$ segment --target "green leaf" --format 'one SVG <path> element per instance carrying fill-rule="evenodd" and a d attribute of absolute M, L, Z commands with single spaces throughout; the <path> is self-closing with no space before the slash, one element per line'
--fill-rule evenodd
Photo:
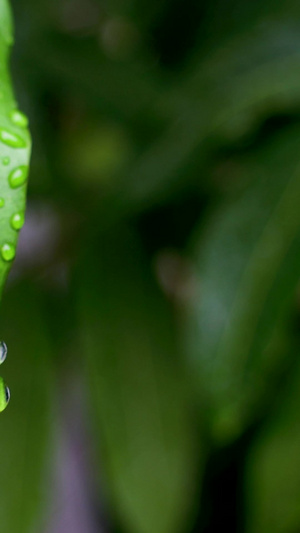
<path fill-rule="evenodd" d="M 1 413 L 0 426 L 1 435 L 0 444 L 0 520 L 3 531 L 26 533 L 44 530 L 44 525 L 39 523 L 43 518 L 42 512 L 48 497 L 47 468 L 50 431 L 50 399 L 53 392 L 53 385 L 49 362 L 49 342 L 46 334 L 40 295 L 27 281 L 24 285 L 16 286 L 5 294 L 0 321 L 1 327 L 1 338 L 7 343 L 8 349 L 7 359 L 1 368 L 1 372 L 10 389 L 11 399 L 5 411 Z"/>
<path fill-rule="evenodd" d="M 208 187 L 206 165 L 215 163 L 211 158 L 220 146 L 237 143 L 256 131 L 267 117 L 283 113 L 290 113 L 299 109 L 299 96 L 300 76 L 298 67 L 300 54 L 299 24 L 287 15 L 285 19 L 273 20 L 271 12 L 267 21 L 263 12 L 261 23 L 257 22 L 256 27 L 217 42 L 207 50 L 197 50 L 193 59 L 183 75 L 184 83 L 177 83 L 162 95 L 159 107 L 167 106 L 169 110 L 170 120 L 162 132 L 141 155 L 124 180 L 124 193 L 120 196 L 123 203 L 128 204 L 133 211 L 140 211 L 148 207 L 166 200 L 170 194 L 179 194 L 194 183 L 199 188 Z"/>
<path fill-rule="evenodd" d="M 15 254 L 18 237 L 18 232 L 24 220 L 24 216 L 26 197 L 26 184 L 28 172 L 28 165 L 31 147 L 31 143 L 27 126 L 27 118 L 17 110 L 8 69 L 8 59 L 9 45 L 12 41 L 11 34 L 11 18 L 9 6 L 6 0 L 0 0 L 0 130 L 0 258 L 0 294 L 3 288 L 4 283 Z"/>
<path fill-rule="evenodd" d="M 82 326 L 83 352 L 87 367 L 87 376 L 92 402 L 92 412 L 98 448 L 106 474 L 106 484 L 112 509 L 129 533 L 168 533 L 180 531 L 187 517 L 187 512 L 192 504 L 196 463 L 194 445 L 194 434 L 189 403 L 183 375 L 179 365 L 174 325 L 169 309 L 154 282 L 149 268 L 136 237 L 125 229 L 110 233 L 99 239 L 98 256 L 95 252 L 88 254 L 89 259 L 80 270 L 82 281 L 79 309 L 83 321 Z"/>
<path fill-rule="evenodd" d="M 300 55 L 299 23 L 288 16 L 284 19 L 272 20 L 272 14 L 268 23 L 262 22 L 255 27 L 241 34 L 234 35 L 221 42 L 218 47 L 205 57 L 201 65 L 196 60 L 193 71 L 185 86 L 186 93 L 197 102 L 199 106 L 203 105 L 203 100 L 212 113 L 209 134 L 220 136 L 227 140 L 235 141 L 242 137 L 268 115 L 290 111 L 293 107 L 298 110 L 299 102 L 298 94 L 300 79 L 297 67 Z"/>
<path fill-rule="evenodd" d="M 280 400 L 276 402 L 276 408 L 271 419 L 255 439 L 251 446 L 246 465 L 245 483 L 247 527 L 247 533 L 294 533 L 300 530 L 300 510 L 299 506 L 300 494 L 299 476 L 300 468 L 299 442 L 300 438 L 299 418 L 300 402 L 300 370 L 299 365 L 294 370 L 294 374 L 278 396 Z M 297 358 L 299 355 L 299 344 L 297 350 Z"/>
<path fill-rule="evenodd" d="M 32 57 L 35 59 L 39 74 L 64 84 L 72 93 L 82 95 L 94 109 L 114 118 L 120 118 L 129 123 L 146 110 L 160 95 L 163 87 L 155 72 L 150 75 L 144 65 L 137 61 L 126 63 L 116 63 L 111 61 L 100 52 L 96 42 L 79 41 L 73 38 L 63 38 L 57 34 L 44 36 L 38 33 L 39 48 L 35 42 L 29 43 L 27 52 L 29 61 Z"/>
<path fill-rule="evenodd" d="M 7 46 L 8 45 L 12 44 L 13 40 L 13 27 L 11 14 L 9 6 L 8 0 L 1 0 L 0 5 L 0 32 L 1 40 L 5 42 Z"/>
<path fill-rule="evenodd" d="M 261 402 L 279 371 L 286 352 L 286 324 L 289 320 L 300 272 L 300 198 L 299 127 L 279 136 L 265 148 L 247 158 L 241 158 L 237 163 L 251 184 L 237 199 L 216 209 L 207 222 L 204 233 L 199 229 L 195 232 L 192 248 L 195 264 L 195 290 L 188 309 L 186 337 L 190 362 L 198 379 L 199 390 L 206 396 L 211 415 L 212 430 L 218 439 L 230 439 L 240 434 L 259 409 Z"/>

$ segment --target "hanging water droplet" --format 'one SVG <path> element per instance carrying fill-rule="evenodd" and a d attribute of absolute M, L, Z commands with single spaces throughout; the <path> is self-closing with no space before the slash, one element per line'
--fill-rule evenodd
<path fill-rule="evenodd" d="M 9 146 L 17 148 L 22 148 L 26 147 L 27 144 L 25 140 L 20 136 L 5 129 L 1 128 L 0 129 L 0 141 Z"/>
<path fill-rule="evenodd" d="M 10 399 L 10 390 L 8 386 L 5 386 L 5 390 L 6 404 L 7 405 Z"/>
<path fill-rule="evenodd" d="M 2 364 L 5 360 L 7 356 L 7 346 L 5 342 L 1 341 L 0 344 L 0 364 Z"/>
<path fill-rule="evenodd" d="M 10 118 L 13 123 L 18 126 L 22 128 L 26 128 L 28 125 L 28 119 L 25 114 L 18 110 L 13 110 L 10 114 Z"/>
<path fill-rule="evenodd" d="M 3 165 L 6 166 L 10 164 L 10 157 L 6 156 L 7 157 L 3 157 L 2 160 Z"/>
<path fill-rule="evenodd" d="M 16 252 L 15 246 L 13 244 L 9 243 L 6 243 L 2 245 L 1 250 L 1 255 L 4 261 L 11 261 L 14 259 Z"/>
<path fill-rule="evenodd" d="M 28 174 L 28 166 L 23 165 L 16 168 L 9 174 L 9 183 L 12 188 L 17 188 L 21 186 L 26 182 Z"/>
<path fill-rule="evenodd" d="M 24 216 L 25 215 L 21 212 L 17 212 L 19 213 L 16 213 L 12 216 L 10 221 L 12 228 L 16 230 L 20 230 L 23 227 L 25 219 Z"/>
<path fill-rule="evenodd" d="M 10 391 L 8 387 L 5 384 L 2 378 L 0 376 L 0 412 L 2 412 L 7 406 L 9 402 L 10 398 Z"/>
<path fill-rule="evenodd" d="M 5 203 L 5 199 L 2 197 L 0 197 L 0 208 L 3 207 L 4 207 Z"/>

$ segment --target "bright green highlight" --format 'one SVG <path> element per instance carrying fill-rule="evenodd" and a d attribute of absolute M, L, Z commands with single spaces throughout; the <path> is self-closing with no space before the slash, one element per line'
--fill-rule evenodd
<path fill-rule="evenodd" d="M 0 197 L 0 208 L 3 207 L 4 207 L 5 203 L 5 199 L 2 197 Z"/>
<path fill-rule="evenodd" d="M 1 412 L 7 407 L 10 397 L 10 393 L 8 388 L 5 384 L 2 378 L 0 376 L 0 412 Z"/>
<path fill-rule="evenodd" d="M 25 128 L 28 126 L 28 119 L 25 114 L 18 110 L 13 110 L 10 114 L 11 121 L 16 125 L 20 127 Z"/>
<path fill-rule="evenodd" d="M 27 145 L 26 141 L 20 136 L 16 134 L 5 129 L 1 128 L 0 131 L 0 141 L 9 146 L 15 148 L 25 148 Z"/>
<path fill-rule="evenodd" d="M 2 162 L 4 166 L 6 166 L 10 164 L 10 157 L 6 156 L 8 157 L 3 157 Z"/>
<path fill-rule="evenodd" d="M 24 214 L 25 213 L 19 212 L 17 213 L 16 213 L 11 217 L 11 221 L 10 221 L 12 228 L 16 230 L 20 230 L 23 227 L 25 219 Z"/>
<path fill-rule="evenodd" d="M 28 174 L 28 166 L 24 165 L 23 165 L 14 169 L 9 175 L 9 183 L 12 189 L 13 188 L 17 188 L 21 186 L 26 182 Z"/>
<path fill-rule="evenodd" d="M 3 260 L 7 261 L 11 261 L 14 259 L 16 252 L 15 246 L 12 244 L 10 243 L 6 243 L 2 245 L 1 250 L 1 255 Z"/>

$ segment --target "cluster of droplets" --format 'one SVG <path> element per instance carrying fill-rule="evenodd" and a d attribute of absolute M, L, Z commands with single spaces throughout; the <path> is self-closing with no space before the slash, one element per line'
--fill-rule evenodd
<path fill-rule="evenodd" d="M 26 183 L 28 175 L 28 166 L 24 165 L 20 165 L 9 172 L 8 179 L 9 185 L 11 189 L 17 189 Z M 26 140 L 20 135 L 5 128 L 0 128 L 0 141 L 10 147 L 15 148 L 25 148 L 27 144 Z M 10 112 L 9 117 L 13 125 L 25 129 L 28 125 L 28 119 L 23 113 L 15 109 Z M 14 259 L 16 251 L 15 245 L 9 242 L 5 242 L 0 248 L 1 256 L 3 260 L 8 262 Z M 10 219 L 10 225 L 13 230 L 18 231 L 24 226 L 24 212 L 15 212 Z M 10 163 L 10 157 L 6 156 L 2 158 L 2 164 L 7 167 Z M 5 207 L 5 199 L 0 196 L 0 208 Z"/>
<path fill-rule="evenodd" d="M 0 412 L 2 412 L 6 407 L 10 399 L 10 391 L 8 387 L 5 384 L 2 378 L 0 376 Z M 0 364 L 2 364 L 5 360 L 7 356 L 7 347 L 5 343 L 6 342 L 1 341 L 0 344 Z"/>
<path fill-rule="evenodd" d="M 0 128 L 0 140 L 5 144 L 11 147 L 16 148 L 26 148 L 27 144 L 26 140 L 21 136 L 5 128 Z M 9 117 L 13 125 L 17 126 L 21 128 L 27 128 L 28 124 L 28 120 L 26 116 L 21 112 L 15 109 L 11 112 Z"/>
<path fill-rule="evenodd" d="M 13 148 L 24 148 L 27 146 L 27 142 L 21 135 L 4 128 L 0 128 L 0 141 L 6 145 Z M 16 189 L 27 183 L 28 167 L 24 165 L 21 165 L 11 170 L 8 176 L 8 182 L 11 189 Z M 28 124 L 28 120 L 26 116 L 15 108 L 10 114 L 10 119 L 13 125 L 22 128 L 27 128 Z M 4 381 L 0 376 L 0 413 L 6 408 L 10 398 L 10 393 L 9 388 L 5 385 Z M 6 241 L 0 248 L 0 252 L 3 260 L 10 261 L 15 257 L 15 245 Z M 18 231 L 21 229 L 24 223 L 24 212 L 15 212 L 10 219 L 10 225 L 13 230 Z M 4 362 L 7 356 L 7 346 L 2 340 L 0 343 L 0 365 Z M 6 166 L 10 165 L 11 161 L 9 156 L 2 157 L 2 164 Z M 5 207 L 5 199 L 0 196 L 0 208 Z"/>

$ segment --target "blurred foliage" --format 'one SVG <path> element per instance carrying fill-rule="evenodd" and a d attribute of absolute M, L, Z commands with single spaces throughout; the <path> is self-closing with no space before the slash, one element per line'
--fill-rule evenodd
<path fill-rule="evenodd" d="M 300 257 L 299 210 L 300 190 L 298 152 L 300 128 L 288 128 L 288 133 L 280 134 L 267 145 L 237 159 L 241 173 L 246 181 L 251 183 L 239 197 L 213 211 L 201 237 L 202 229 L 195 231 L 195 289 L 192 297 L 194 309 L 189 316 L 187 337 L 190 344 L 191 355 L 199 373 L 201 394 L 207 388 L 208 408 L 212 410 L 210 420 L 217 438 L 230 438 L 238 436 L 258 410 L 263 397 L 282 377 L 282 365 L 286 365 L 286 350 L 294 336 L 286 333 L 295 305 L 295 293 L 298 286 Z"/>
<path fill-rule="evenodd" d="M 141 255 L 140 244 L 130 232 L 123 229 L 98 238 L 97 246 L 86 252 L 92 261 L 86 269 L 85 257 L 78 273 L 81 296 L 79 300 L 79 312 L 83 314 L 83 352 L 87 354 L 88 383 L 92 394 L 96 430 L 101 428 L 98 446 L 103 449 L 107 471 L 107 484 L 111 486 L 116 508 L 119 507 L 129 531 L 148 533 L 171 532 L 181 526 L 189 500 L 190 487 L 193 482 L 195 459 L 194 435 L 185 384 L 177 364 L 177 350 L 175 325 L 171 319 L 169 309 L 154 283 L 147 262 Z"/>
<path fill-rule="evenodd" d="M 8 344 L 7 376 L 12 393 L 11 405 L 1 417 L 2 428 L 0 473 L 3 477 L 0 512 L 2 529 L 11 533 L 45 531 L 53 492 L 50 471 L 53 467 L 58 424 L 62 423 L 69 383 L 78 379 L 84 400 L 77 417 L 86 419 L 87 461 L 94 474 L 89 476 L 90 506 L 99 527 L 114 533 L 210 533 L 222 530 L 251 533 L 295 533 L 300 530 L 299 397 L 300 151 L 300 5 L 294 0 L 266 2 L 255 0 L 156 0 L 152 2 L 129 0 L 11 0 L 16 35 L 10 64 L 18 103 L 30 120 L 33 148 L 26 223 L 21 233 L 17 257 L 2 302 L 1 336 Z M 0 8 L 0 38 L 7 38 L 6 14 Z"/>
<path fill-rule="evenodd" d="M 9 298 L 4 298 L 2 304 L 1 323 L 2 333 L 8 343 L 10 351 L 9 363 L 5 371 L 5 377 L 13 386 L 13 397 L 1 420 L 1 428 L 2 436 L 0 448 L 3 459 L 0 463 L 0 474 L 2 482 L 1 493 L 0 515 L 3 530 L 25 532 L 42 529 L 43 518 L 42 511 L 45 511 L 45 503 L 49 495 L 48 479 L 50 470 L 50 452 L 53 439 L 51 435 L 51 414 L 54 409 L 54 402 L 50 399 L 54 392 L 51 362 L 51 342 L 43 320 L 42 299 L 32 284 L 18 283 L 9 293 Z"/>

